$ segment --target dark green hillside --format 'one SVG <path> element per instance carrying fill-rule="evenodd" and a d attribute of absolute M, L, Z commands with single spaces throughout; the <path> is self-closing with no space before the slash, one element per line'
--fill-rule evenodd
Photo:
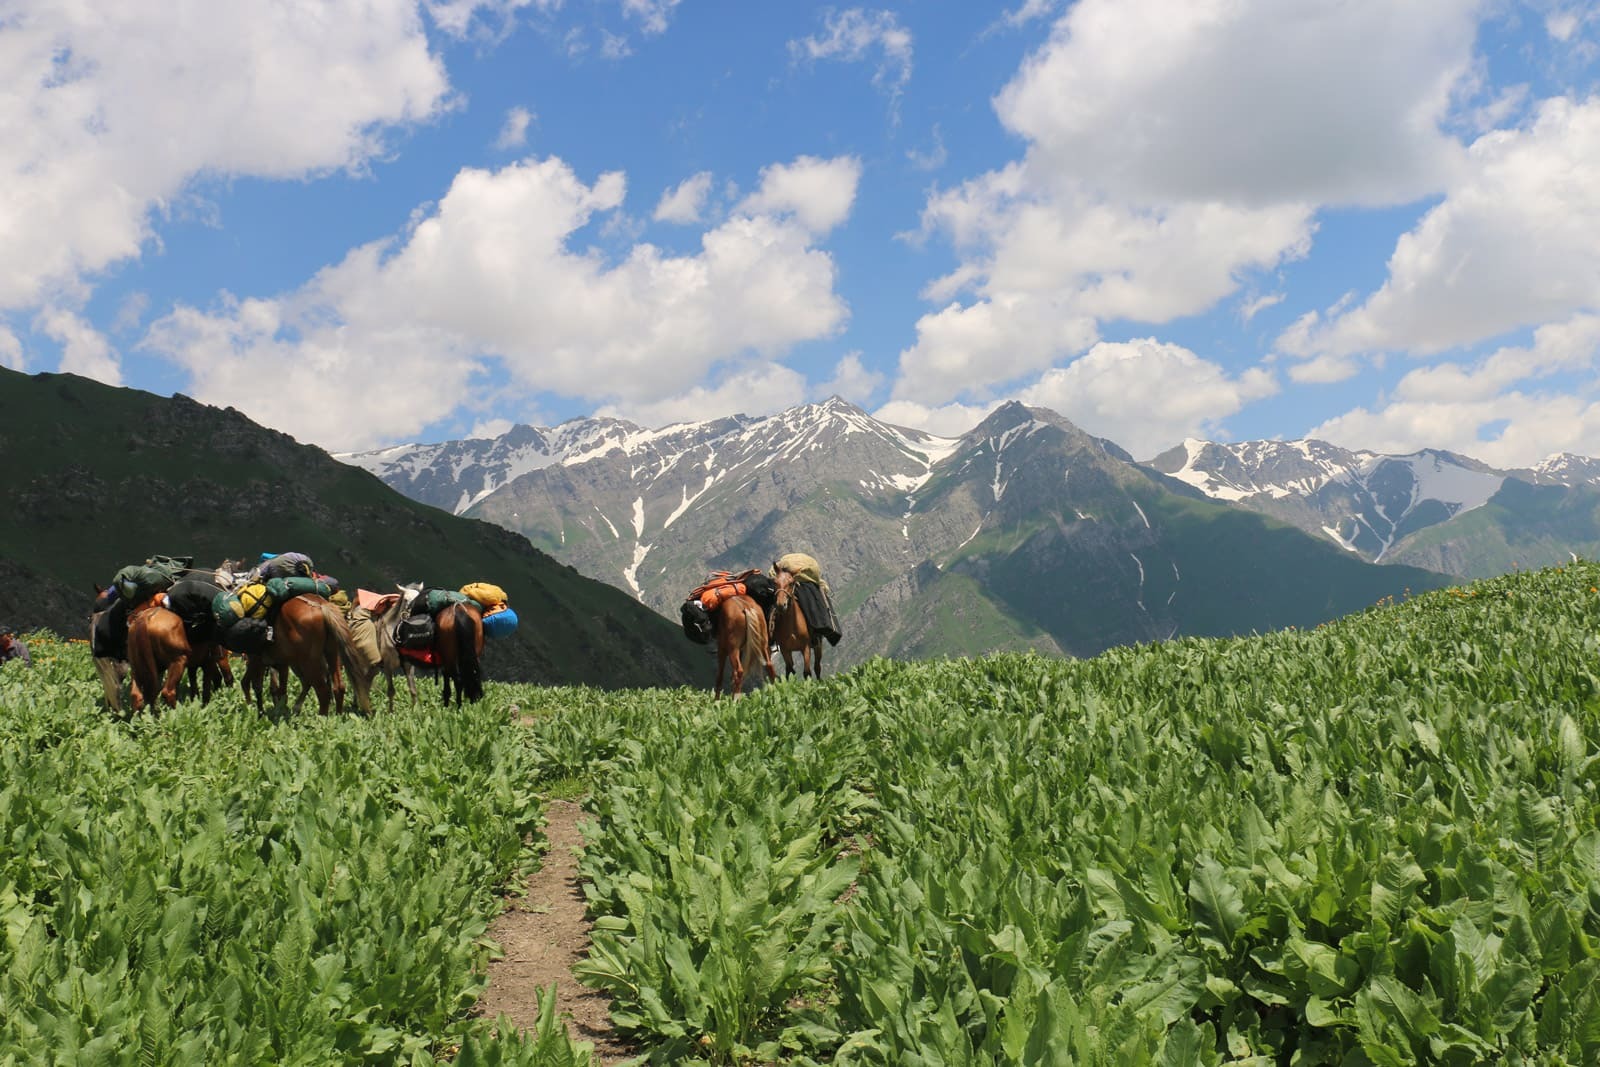
<path fill-rule="evenodd" d="M 114 387 L 71 375 L 25 375 L 0 368 L 0 494 L 7 503 L 0 520 L 0 620 L 19 627 L 44 626 L 69 635 L 80 631 L 94 583 L 105 583 L 119 567 L 154 554 L 193 555 L 201 565 L 271 551 L 302 550 L 347 587 L 383 588 L 413 579 L 454 588 L 473 580 L 489 580 L 505 588 L 521 620 L 518 634 L 485 650 L 490 678 L 606 686 L 675 685 L 709 679 L 705 658 L 671 623 L 617 589 L 589 579 L 538 551 L 518 534 L 409 501 L 363 470 L 333 461 L 324 451 L 255 424 L 236 411 Z"/>

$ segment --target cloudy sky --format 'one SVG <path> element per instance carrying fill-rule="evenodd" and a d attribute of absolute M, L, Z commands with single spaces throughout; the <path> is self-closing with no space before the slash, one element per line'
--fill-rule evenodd
<path fill-rule="evenodd" d="M 1006 4 L 911 0 L 867 7 L 687 0 L 128 0 L 117 4 L 0 1 L 0 363 L 229 404 L 300 439 L 336 450 L 471 436 L 602 412 L 653 426 L 738 412 L 762 414 L 837 393 L 894 423 L 959 434 L 1007 398 L 1051 408 L 1145 459 L 1191 435 L 1226 440 L 1311 437 L 1391 452 L 1442 446 L 1508 466 L 1563 451 L 1600 456 L 1600 4 L 1557 0 L 1016 0 Z"/>

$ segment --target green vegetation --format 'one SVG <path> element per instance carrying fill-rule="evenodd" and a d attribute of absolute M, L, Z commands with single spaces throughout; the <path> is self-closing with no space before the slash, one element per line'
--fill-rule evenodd
<path fill-rule="evenodd" d="M 745 700 L 712 704 L 698 694 L 565 692 L 531 728 L 545 773 L 593 780 L 591 843 L 583 862 L 598 927 L 585 977 L 616 996 L 615 1014 L 667 1063 L 682 1058 L 850 1063 L 1593 1063 L 1600 1055 L 1600 642 L 1595 637 L 1600 567 L 1584 564 L 1426 594 L 1307 631 L 1119 648 L 1088 662 L 1021 655 L 918 665 L 873 661 L 829 682 L 772 686 Z"/>
<path fill-rule="evenodd" d="M 1600 565 L 1583 563 L 1390 601 L 1315 630 L 1123 647 L 1083 662 L 1021 654 L 916 664 L 875 660 L 823 683 L 785 682 L 732 702 L 692 689 L 616 691 L 496 684 L 482 707 L 265 723 L 228 698 L 122 724 L 103 720 L 83 648 L 36 643 L 39 668 L 0 672 L 0 1062 L 139 1061 L 566 1063 L 578 1057 L 547 1011 L 541 1037 L 518 1038 L 471 1017 L 494 888 L 529 860 L 541 790 L 590 791 L 584 872 L 596 930 L 581 978 L 613 994 L 615 1019 L 656 1062 L 1222 1064 L 1597 1063 L 1600 1052 Z"/>
<path fill-rule="evenodd" d="M 85 647 L 32 635 L 36 667 L 0 669 L 0 1064 L 433 1063 L 571 1065 L 581 1061 L 547 1005 L 542 1038 L 495 1034 L 491 1022 L 468 1017 L 483 984 L 487 923 L 498 907 L 494 889 L 532 862 L 542 820 L 530 754 L 497 702 L 445 713 L 433 692 L 421 708 L 373 718 L 307 717 L 277 726 L 245 708 L 238 692 L 129 722 L 111 721 L 96 706 L 97 689 Z"/>

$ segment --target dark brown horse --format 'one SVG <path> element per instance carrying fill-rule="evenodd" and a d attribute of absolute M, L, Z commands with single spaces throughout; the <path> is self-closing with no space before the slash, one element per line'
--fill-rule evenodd
<path fill-rule="evenodd" d="M 465 699 L 476 702 L 484 696 L 480 666 L 484 639 L 480 609 L 474 602 L 468 601 L 447 606 L 435 616 L 435 632 L 433 648 L 437 661 L 437 668 L 443 681 L 443 702 L 449 706 L 453 681 L 455 685 L 457 706 Z"/>
<path fill-rule="evenodd" d="M 740 693 L 747 671 L 763 665 L 769 680 L 776 680 L 776 672 L 771 660 L 765 614 L 759 604 L 748 596 L 734 595 L 719 603 L 714 613 L 718 658 L 718 665 L 714 693 L 719 697 L 723 691 L 723 677 L 726 665 L 731 661 L 732 667 L 730 694 L 736 696 Z"/>
<path fill-rule="evenodd" d="M 262 680 L 268 672 L 275 710 L 281 714 L 286 705 L 286 670 L 292 670 L 303 685 L 292 712 L 298 713 L 309 692 L 316 691 L 320 714 L 326 714 L 331 700 L 337 712 L 343 710 L 345 684 L 341 665 L 348 670 L 355 687 L 358 706 L 363 713 L 370 714 L 369 675 L 356 664 L 345 619 L 331 603 L 316 594 L 303 594 L 283 601 L 272 624 L 273 636 L 263 651 L 250 656 L 243 682 L 245 693 L 254 695 L 259 710 L 262 706 Z"/>
<path fill-rule="evenodd" d="M 156 598 L 134 608 L 128 615 L 128 658 L 133 680 L 131 693 L 133 711 L 140 711 L 147 703 L 154 706 L 158 698 L 169 707 L 175 706 L 178 686 L 191 657 L 192 651 L 179 616 L 160 605 Z"/>
<path fill-rule="evenodd" d="M 804 677 L 821 679 L 823 636 L 811 630 L 799 597 L 795 595 L 795 577 L 787 571 L 775 570 L 776 598 L 773 616 L 772 640 L 782 654 L 786 669 L 786 677 L 795 674 L 793 652 L 800 652 Z"/>

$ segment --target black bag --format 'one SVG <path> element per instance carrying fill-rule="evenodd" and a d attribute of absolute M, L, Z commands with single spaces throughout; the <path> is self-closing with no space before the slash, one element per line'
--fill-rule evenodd
<path fill-rule="evenodd" d="M 776 604 L 777 590 L 776 580 L 764 574 L 756 573 L 743 579 L 747 595 L 757 603 L 762 609 L 770 614 Z"/>
<path fill-rule="evenodd" d="M 265 620 L 246 617 L 237 619 L 224 629 L 221 634 L 221 642 L 228 650 L 238 653 L 258 653 L 266 647 L 272 629 Z"/>
<path fill-rule="evenodd" d="M 699 602 L 691 599 L 684 602 L 681 609 L 682 626 L 685 634 L 691 641 L 700 644 L 709 643 L 714 633 L 714 625 L 711 618 Z"/>
<path fill-rule="evenodd" d="M 424 612 L 419 612 L 404 618 L 396 625 L 394 637 L 396 645 L 401 648 L 412 649 L 424 649 L 432 646 L 434 637 L 435 627 L 433 618 Z"/>

